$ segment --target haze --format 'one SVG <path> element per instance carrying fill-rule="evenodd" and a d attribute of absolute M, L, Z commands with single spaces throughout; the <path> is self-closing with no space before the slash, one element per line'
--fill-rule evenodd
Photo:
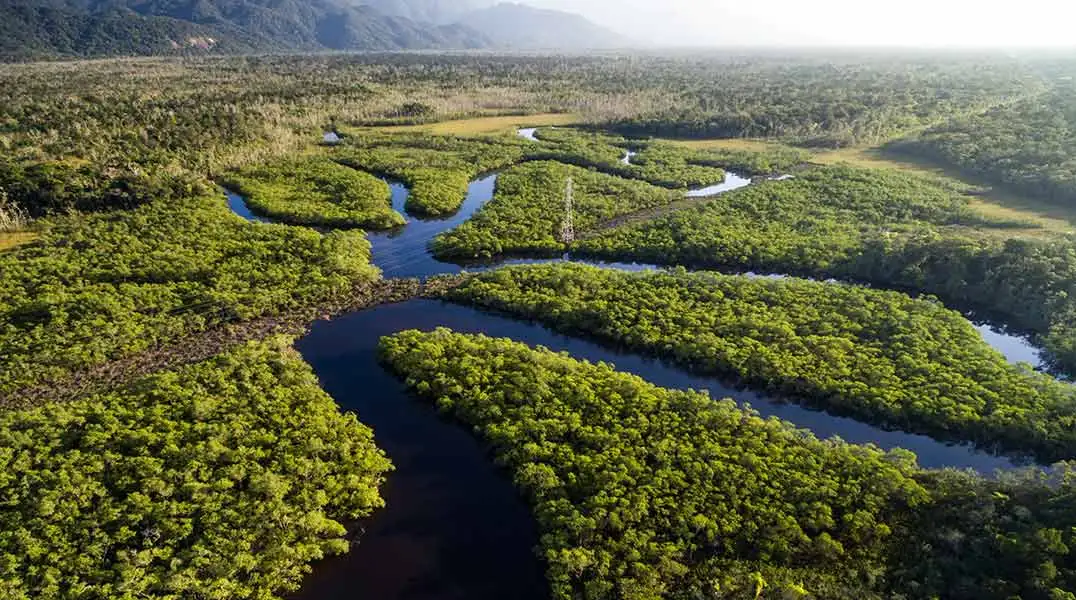
<path fill-rule="evenodd" d="M 780 45 L 788 46 L 821 45 L 963 47 L 1072 47 L 1076 44 L 1071 25 L 1076 21 L 1076 4 L 1068 0 L 1025 0 L 1018 2 L 991 0 L 903 0 L 882 5 L 861 0 L 664 0 L 531 0 L 532 4 L 580 13 L 597 22 L 643 42 L 675 46 Z"/>

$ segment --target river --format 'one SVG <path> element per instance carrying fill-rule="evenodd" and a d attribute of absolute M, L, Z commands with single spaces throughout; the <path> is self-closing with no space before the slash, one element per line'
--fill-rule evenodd
<path fill-rule="evenodd" d="M 484 600 L 549 598 L 542 562 L 532 552 L 539 538 L 529 509 L 470 432 L 438 416 L 432 408 L 410 397 L 402 383 L 377 364 L 377 344 L 380 337 L 407 329 L 429 330 L 439 327 L 503 337 L 568 353 L 580 359 L 610 362 L 661 387 L 708 390 L 713 397 L 731 397 L 764 415 L 779 417 L 822 438 L 836 436 L 853 443 L 872 443 L 884 449 L 905 448 L 916 453 L 922 466 L 969 468 L 985 473 L 1014 468 L 1015 462 L 967 446 L 946 444 L 924 436 L 886 430 L 775 399 L 710 378 L 694 376 L 657 360 L 613 350 L 592 342 L 556 334 L 539 325 L 485 313 L 475 309 L 431 300 L 415 300 L 354 313 L 316 324 L 295 346 L 315 371 L 325 389 L 345 410 L 353 411 L 375 431 L 376 443 L 388 453 L 396 468 L 382 489 L 387 506 L 362 523 L 361 540 L 349 554 L 320 562 L 295 599 L 390 598 L 396 600 Z M 493 197 L 497 175 L 487 175 L 472 182 L 460 211 L 450 217 L 431 221 L 409 217 L 409 224 L 391 232 L 370 233 L 374 262 L 387 277 L 421 277 L 461 271 L 461 266 L 435 260 L 427 250 L 433 236 L 462 224 Z M 1039 361 L 1036 349 L 1024 339 L 985 325 L 978 325 L 986 340 L 1012 360 Z M 730 173 L 726 183 L 706 188 L 708 196 L 751 184 L 749 179 Z M 407 187 L 390 180 L 393 208 L 406 215 Z M 229 193 L 229 205 L 243 218 L 260 221 L 238 196 Z M 652 265 L 592 263 L 603 267 L 637 271 L 658 268 Z M 545 263 L 550 260 L 513 260 L 499 264 Z"/>

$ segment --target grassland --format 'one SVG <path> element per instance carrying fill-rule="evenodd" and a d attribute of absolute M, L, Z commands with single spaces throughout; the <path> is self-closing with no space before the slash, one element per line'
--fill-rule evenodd
<path fill-rule="evenodd" d="M 871 147 L 867 148 L 849 148 L 817 153 L 812 156 L 812 162 L 823 164 L 845 163 L 868 168 L 888 168 L 930 176 L 954 179 L 978 189 L 972 206 L 985 215 L 999 219 L 1031 221 L 1046 231 L 1070 232 L 1076 229 L 1076 210 L 1046 203 L 1026 195 L 1017 193 L 1000 186 L 990 184 L 981 179 L 938 164 L 888 152 L 883 148 Z"/>
<path fill-rule="evenodd" d="M 511 133 L 521 127 L 566 126 L 580 123 L 583 119 L 582 115 L 574 113 L 545 113 L 530 115 L 502 115 L 443 121 L 435 123 L 416 125 L 375 127 L 379 130 L 392 133 L 409 132 L 421 132 L 437 135 L 474 136 L 507 133 Z"/>
<path fill-rule="evenodd" d="M 28 243 L 36 238 L 37 234 L 30 232 L 0 232 L 0 251 L 6 250 Z"/>

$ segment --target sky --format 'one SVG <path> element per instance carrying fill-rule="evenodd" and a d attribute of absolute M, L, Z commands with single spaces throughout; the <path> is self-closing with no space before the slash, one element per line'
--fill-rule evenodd
<path fill-rule="evenodd" d="M 1076 0 L 862 0 L 522 0 L 527 3 L 579 13 L 601 24 L 646 43 L 682 46 L 775 46 L 832 45 L 942 47 L 1076 47 Z"/>

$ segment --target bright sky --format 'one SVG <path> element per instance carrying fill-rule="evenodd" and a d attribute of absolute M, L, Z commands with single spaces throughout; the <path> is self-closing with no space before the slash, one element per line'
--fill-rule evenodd
<path fill-rule="evenodd" d="M 599 23 L 644 42 L 678 45 L 851 45 L 955 47 L 984 46 L 1059 46 L 1076 47 L 1076 0 L 810 0 L 521 0 L 527 3 L 580 13 Z"/>

